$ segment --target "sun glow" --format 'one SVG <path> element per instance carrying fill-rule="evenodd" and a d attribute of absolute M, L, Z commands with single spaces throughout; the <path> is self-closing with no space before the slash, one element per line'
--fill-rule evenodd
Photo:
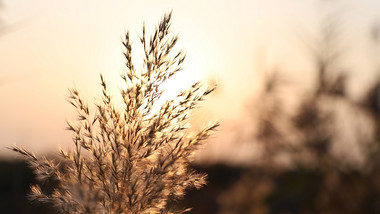
<path fill-rule="evenodd" d="M 195 58 L 188 58 L 184 64 L 184 69 L 180 71 L 174 75 L 172 77 L 162 84 L 163 93 L 160 99 L 158 100 L 157 105 L 158 109 L 164 102 L 174 99 L 181 91 L 187 90 L 190 86 L 199 81 L 203 81 L 204 78 L 202 74 L 203 69 L 200 61 Z"/>

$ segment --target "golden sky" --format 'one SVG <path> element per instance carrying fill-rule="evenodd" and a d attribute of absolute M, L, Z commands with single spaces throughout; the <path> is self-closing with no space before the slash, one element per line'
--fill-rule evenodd
<path fill-rule="evenodd" d="M 119 83 L 119 75 L 123 70 L 123 60 L 121 38 L 128 29 L 137 43 L 143 21 L 149 29 L 153 29 L 165 12 L 173 10 L 172 31 L 180 35 L 180 46 L 188 53 L 184 72 L 175 79 L 182 87 L 201 78 L 207 83 L 217 80 L 221 87 L 206 105 L 209 119 L 219 119 L 225 122 L 227 127 L 234 127 L 233 123 L 245 117 L 246 102 L 254 93 L 258 83 L 258 70 L 275 66 L 298 72 L 306 65 L 297 62 L 308 60 L 301 40 L 313 34 L 313 29 L 325 6 L 316 0 L 191 0 L 140 0 L 136 1 L 120 0 L 4 0 L 0 13 L 3 23 L 9 27 L 0 37 L 0 155 L 9 155 L 5 147 L 14 144 L 42 152 L 56 149 L 59 145 L 66 147 L 71 145 L 70 133 L 64 130 L 66 119 L 71 120 L 75 112 L 66 101 L 68 93 L 67 89 L 76 86 L 91 104 L 100 93 L 99 76 L 101 72 L 117 94 Z M 380 18 L 380 2 L 375 0 L 352 1 L 330 1 L 341 6 L 345 23 L 357 30 L 350 32 L 350 38 L 360 38 L 365 34 L 364 30 Z M 177 87 L 172 85 L 172 91 Z"/>

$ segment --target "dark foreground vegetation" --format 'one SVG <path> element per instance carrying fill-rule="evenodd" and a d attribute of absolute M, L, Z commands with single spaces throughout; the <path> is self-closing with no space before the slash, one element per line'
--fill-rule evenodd
<path fill-rule="evenodd" d="M 184 200 L 172 204 L 172 206 L 185 207 L 194 207 L 190 213 L 198 214 L 229 213 L 363 213 L 374 214 L 380 212 L 380 175 L 378 171 L 365 175 L 357 173 L 342 173 L 333 187 L 324 187 L 324 174 L 309 170 L 294 170 L 283 172 L 271 172 L 262 168 L 251 169 L 230 167 L 223 165 L 215 165 L 206 167 L 194 166 L 197 170 L 208 173 L 208 184 L 201 190 L 189 191 Z M 56 213 L 49 205 L 29 202 L 26 196 L 29 191 L 29 186 L 36 182 L 32 172 L 24 162 L 0 161 L 0 168 L 1 189 L 0 196 L 0 207 L 3 214 L 51 214 Z M 314 201 L 318 199 L 324 201 L 319 205 Z"/>

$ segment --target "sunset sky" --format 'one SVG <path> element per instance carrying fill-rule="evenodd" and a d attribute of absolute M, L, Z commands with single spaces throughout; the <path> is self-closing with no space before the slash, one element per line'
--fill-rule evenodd
<path fill-rule="evenodd" d="M 152 31 L 165 12 L 173 10 L 172 31 L 179 34 L 179 46 L 188 53 L 184 71 L 168 86 L 168 91 L 177 91 L 198 80 L 203 80 L 206 85 L 218 82 L 219 87 L 215 94 L 203 105 L 206 113 L 199 113 L 205 121 L 217 119 L 222 121 L 221 132 L 214 137 L 213 145 L 208 149 L 210 154 L 227 154 L 216 148 L 227 148 L 234 136 L 234 129 L 241 128 L 246 120 L 247 103 L 254 94 L 260 82 L 260 72 L 276 68 L 306 80 L 311 77 L 305 72 L 309 58 L 306 42 L 312 41 L 317 32 L 318 21 L 325 13 L 329 6 L 336 10 L 343 25 L 345 39 L 352 49 L 361 51 L 350 61 L 352 68 L 363 68 L 361 72 L 353 75 L 362 84 L 370 79 L 371 69 L 366 60 L 374 54 L 367 50 L 370 44 L 366 42 L 372 26 L 380 23 L 380 1 L 374 0 L 350 1 L 280 0 L 148 0 L 131 1 L 123 0 L 4 0 L 0 9 L 1 23 L 6 26 L 0 37 L 0 156 L 12 156 L 5 147 L 15 144 L 40 152 L 55 150 L 58 146 L 67 147 L 71 145 L 71 134 L 63 129 L 66 125 L 65 120 L 74 120 L 75 111 L 67 102 L 68 88 L 75 86 L 90 104 L 100 95 L 99 74 L 102 73 L 116 95 L 120 86 L 119 74 L 123 71 L 124 59 L 122 53 L 121 39 L 128 29 L 136 43 L 144 21 L 148 31 Z M 352 87 L 359 90 L 360 84 Z M 136 57 L 142 56 L 137 52 Z"/>

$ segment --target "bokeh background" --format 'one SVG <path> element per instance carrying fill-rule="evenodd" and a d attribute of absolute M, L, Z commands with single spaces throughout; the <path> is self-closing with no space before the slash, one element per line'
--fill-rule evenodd
<path fill-rule="evenodd" d="M 173 10 L 172 31 L 180 36 L 179 46 L 188 53 L 184 71 L 168 82 L 165 97 L 170 97 L 199 79 L 206 85 L 218 85 L 217 89 L 194 115 L 193 127 L 201 126 L 211 120 L 220 120 L 222 125 L 202 151 L 197 154 L 193 167 L 209 174 L 208 185 L 199 191 L 190 191 L 183 200 L 174 203 L 170 206 L 193 207 L 193 213 L 380 213 L 380 20 L 380 2 L 373 0 L 354 1 L 324 0 L 252 0 L 194 1 L 152 0 L 135 1 L 119 0 L 112 1 L 96 0 L 1 0 L 0 12 L 0 213 L 55 213 L 49 205 L 31 204 L 26 198 L 30 184 L 36 182 L 33 174 L 20 157 L 5 148 L 15 144 L 52 157 L 59 146 L 70 149 L 72 136 L 65 130 L 66 120 L 75 120 L 75 111 L 67 102 L 68 88 L 76 87 L 91 104 L 100 93 L 99 76 L 101 72 L 111 87 L 111 93 L 116 94 L 121 86 L 119 75 L 124 69 L 121 39 L 128 29 L 137 44 L 143 22 L 151 32 L 164 13 Z M 135 59 L 141 58 L 142 52 L 135 51 Z"/>

